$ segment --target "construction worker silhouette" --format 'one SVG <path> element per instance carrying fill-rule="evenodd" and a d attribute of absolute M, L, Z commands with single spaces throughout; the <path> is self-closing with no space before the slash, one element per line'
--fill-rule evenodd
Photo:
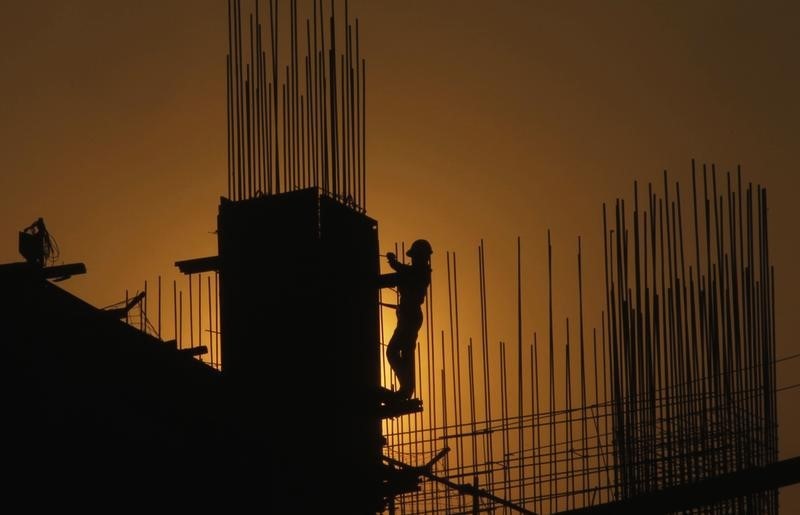
<path fill-rule="evenodd" d="M 431 278 L 430 257 L 433 251 L 429 242 L 423 239 L 415 240 L 405 255 L 412 259 L 410 265 L 399 262 L 394 253 L 387 253 L 387 262 L 396 273 L 381 275 L 382 286 L 396 286 L 400 297 L 396 310 L 397 316 L 397 325 L 386 350 L 387 358 L 399 382 L 397 393 L 400 397 L 407 399 L 411 397 L 415 388 L 415 366 L 414 355 L 419 329 L 421 328 L 423 316 L 421 306 L 424 301 Z"/>

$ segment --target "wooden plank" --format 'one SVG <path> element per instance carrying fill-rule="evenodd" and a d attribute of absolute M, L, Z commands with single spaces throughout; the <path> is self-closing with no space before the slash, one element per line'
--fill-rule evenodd
<path fill-rule="evenodd" d="M 209 257 L 197 258 L 175 262 L 175 266 L 179 268 L 180 272 L 187 275 L 191 274 L 208 272 L 215 271 L 213 272 L 219 271 L 219 260 L 218 256 L 207 256 Z"/>

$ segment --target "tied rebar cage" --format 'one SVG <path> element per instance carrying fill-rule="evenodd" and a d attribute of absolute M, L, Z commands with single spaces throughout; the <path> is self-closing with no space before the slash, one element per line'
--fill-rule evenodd
<path fill-rule="evenodd" d="M 361 212 L 366 210 L 366 60 L 361 57 L 358 19 L 351 23 L 348 2 L 344 2 L 344 24 L 336 16 L 336 5 L 331 1 L 327 15 L 322 0 L 310 0 L 312 15 L 305 20 L 305 31 L 298 23 L 298 1 L 289 1 L 288 26 L 288 49 L 279 45 L 280 31 L 280 1 L 254 2 L 253 11 L 243 20 L 241 0 L 228 0 L 228 53 L 226 61 L 227 79 L 227 134 L 228 156 L 227 192 L 229 200 L 240 200 L 309 188 L 318 188 L 325 194 Z"/>
<path fill-rule="evenodd" d="M 501 505 L 485 496 L 473 495 L 434 481 L 423 482 L 419 492 L 399 497 L 395 507 L 401 513 L 475 513 L 479 512 L 526 513 L 551 513 L 613 501 L 616 476 L 611 428 L 612 413 L 606 346 L 602 331 L 592 331 L 591 340 L 584 337 L 582 311 L 576 335 L 570 336 L 570 320 L 566 321 L 566 342 L 556 342 L 551 325 L 546 341 L 542 342 L 534 332 L 531 342 L 523 342 L 519 326 L 517 343 L 491 341 L 489 334 L 486 255 L 483 241 L 477 249 L 480 305 L 480 337 L 463 342 L 459 334 L 459 296 L 455 254 L 447 253 L 447 330 L 434 330 L 433 290 L 428 296 L 426 341 L 417 347 L 417 382 L 419 395 L 426 403 L 425 412 L 384 422 L 389 456 L 417 466 L 422 465 L 446 448 L 450 451 L 435 465 L 435 474 L 452 482 L 485 491 L 516 506 Z M 384 366 L 383 384 L 391 384 L 391 371 Z M 517 276 L 519 288 L 521 256 L 518 239 Z M 579 242 L 577 261 L 580 278 L 582 259 Z M 517 313 L 521 313 L 521 294 L 517 289 Z M 552 272 L 552 252 L 548 239 L 548 255 Z M 549 290 L 552 320 L 552 279 Z M 580 279 L 577 295 L 582 298 Z"/>
<path fill-rule="evenodd" d="M 566 320 L 565 342 L 553 337 L 552 250 L 548 234 L 549 327 L 544 338 L 534 333 L 530 341 L 523 341 L 521 293 L 517 298 L 518 342 L 490 341 L 487 311 L 486 259 L 483 241 L 477 251 L 481 319 L 478 339 L 460 336 L 456 254 L 446 253 L 447 306 L 434 309 L 433 289 L 426 304 L 426 333 L 417 346 L 417 393 L 426 402 L 424 412 L 385 421 L 386 453 L 393 458 L 419 467 L 444 450 L 450 450 L 434 467 L 437 476 L 470 488 L 456 489 L 435 481 L 423 481 L 419 491 L 398 497 L 393 508 L 397 513 L 556 513 L 628 499 L 726 474 L 760 467 L 777 462 L 776 365 L 775 345 L 774 272 L 769 260 L 766 189 L 742 182 L 741 172 L 724 175 L 725 185 L 720 189 L 715 167 L 703 168 L 700 186 L 692 163 L 691 209 L 678 184 L 663 178 L 663 191 L 649 184 L 644 202 L 635 183 L 632 211 L 618 198 L 610 215 L 603 205 L 604 262 L 598 284 L 605 284 L 604 295 L 588 305 L 601 312 L 599 328 L 584 329 L 583 256 L 578 239 L 578 324 Z M 767 491 L 692 509 L 692 513 L 777 513 L 777 491 Z M 516 510 L 472 493 L 475 487 L 515 504 Z M 393 374 L 384 362 L 383 384 L 390 388 Z M 517 289 L 522 282 L 518 239 Z M 446 314 L 436 324 L 432 317 L 441 310 Z"/>

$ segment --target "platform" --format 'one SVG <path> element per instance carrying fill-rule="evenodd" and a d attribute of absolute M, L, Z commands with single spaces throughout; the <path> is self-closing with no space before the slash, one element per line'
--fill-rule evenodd
<path fill-rule="evenodd" d="M 423 411 L 422 400 L 413 398 L 407 399 L 402 397 L 396 392 L 381 387 L 379 390 L 378 401 L 378 414 L 381 419 L 392 418 L 409 414 L 418 413 Z"/>

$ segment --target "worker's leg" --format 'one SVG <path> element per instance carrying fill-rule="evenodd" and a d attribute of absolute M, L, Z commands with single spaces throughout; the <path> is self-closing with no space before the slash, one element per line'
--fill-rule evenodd
<path fill-rule="evenodd" d="M 407 398 L 413 393 L 415 385 L 414 360 L 414 352 L 418 332 L 422 324 L 422 313 L 420 309 L 401 309 L 397 311 L 398 319 L 397 325 L 387 349 L 387 358 L 398 380 L 398 393 Z"/>
<path fill-rule="evenodd" d="M 388 345 L 386 350 L 386 354 L 387 360 L 392 369 L 392 370 L 396 371 L 398 367 L 398 364 L 401 358 L 400 355 L 400 350 L 397 345 L 396 332 L 391 339 Z"/>
<path fill-rule="evenodd" d="M 413 338 L 409 340 L 410 345 L 405 346 L 401 353 L 402 359 L 398 374 L 401 387 L 398 393 L 405 398 L 411 398 L 415 389 L 415 359 L 416 335 L 413 335 Z"/>
<path fill-rule="evenodd" d="M 410 397 L 414 389 L 415 376 L 414 371 L 414 352 L 416 341 L 416 334 L 410 334 L 398 328 L 393 335 L 387 348 L 387 359 L 394 372 L 398 382 L 397 389 L 398 393 L 406 397 Z"/>
<path fill-rule="evenodd" d="M 419 309 L 404 311 L 399 321 L 398 328 L 401 329 L 399 337 L 399 345 L 401 345 L 401 362 L 399 370 L 397 371 L 401 387 L 399 393 L 406 398 L 410 398 L 415 390 L 415 351 L 419 329 L 421 328 L 422 322 L 422 313 Z"/>

